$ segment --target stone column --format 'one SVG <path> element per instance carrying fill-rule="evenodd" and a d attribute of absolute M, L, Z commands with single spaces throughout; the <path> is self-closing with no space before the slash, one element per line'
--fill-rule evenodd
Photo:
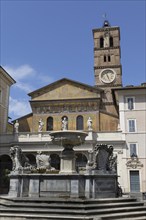
<path fill-rule="evenodd" d="M 75 164 L 75 153 L 73 149 L 72 149 L 66 148 L 68 149 L 64 149 L 61 154 L 60 159 L 61 157 L 61 164 L 60 173 L 65 174 L 74 174 L 76 173 Z"/>

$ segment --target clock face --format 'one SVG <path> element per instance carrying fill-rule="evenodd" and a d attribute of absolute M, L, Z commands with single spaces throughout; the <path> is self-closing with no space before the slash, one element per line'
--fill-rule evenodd
<path fill-rule="evenodd" d="M 100 74 L 100 80 L 104 83 L 110 83 L 114 81 L 115 79 L 116 74 L 114 70 L 110 69 L 104 69 L 106 70 L 102 70 Z"/>

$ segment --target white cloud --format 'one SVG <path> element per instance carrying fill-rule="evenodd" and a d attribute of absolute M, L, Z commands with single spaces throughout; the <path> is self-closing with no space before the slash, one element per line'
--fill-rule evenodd
<path fill-rule="evenodd" d="M 16 118 L 19 117 L 23 116 L 30 113 L 31 111 L 31 110 L 28 100 L 21 100 L 15 99 L 11 97 L 10 96 L 9 110 L 9 114 Z"/>
<path fill-rule="evenodd" d="M 54 81 L 53 77 L 47 76 L 42 74 L 38 76 L 38 78 L 42 83 L 46 83 L 46 85 L 47 85 L 52 82 Z"/>
<path fill-rule="evenodd" d="M 13 86 L 15 86 L 15 87 L 19 88 L 19 89 L 24 91 L 24 92 L 28 93 L 34 90 L 35 88 L 31 85 L 27 83 L 19 82 Z"/>
<path fill-rule="evenodd" d="M 30 65 L 26 64 L 25 65 L 21 65 L 21 66 L 15 68 L 13 67 L 8 66 L 4 66 L 4 69 L 17 81 L 18 79 L 18 81 L 23 79 L 27 79 L 26 78 L 31 76 L 35 76 L 36 72 Z"/>
<path fill-rule="evenodd" d="M 9 109 L 9 113 L 10 117 L 15 118 L 21 117 L 31 112 L 31 110 L 29 102 L 27 98 L 25 99 L 26 98 L 23 99 L 22 97 L 26 97 L 26 93 L 28 93 L 40 88 L 41 87 L 45 85 L 47 85 L 53 81 L 53 78 L 48 75 L 40 73 L 39 73 L 33 68 L 30 65 L 26 64 L 25 65 L 17 66 L 19 67 L 4 66 L 4 69 L 16 80 L 16 84 L 14 84 L 11 88 L 11 94 L 13 94 L 10 98 Z"/>
<path fill-rule="evenodd" d="M 33 68 L 30 65 L 26 64 L 18 67 L 16 67 L 4 66 L 4 68 L 16 81 L 16 83 L 13 87 L 17 88 L 27 93 L 28 93 L 35 90 L 36 89 L 38 89 L 38 85 L 37 87 L 36 83 L 38 84 L 45 83 L 46 85 L 52 82 L 53 80 L 53 78 L 47 75 L 40 73 L 39 73 Z"/>

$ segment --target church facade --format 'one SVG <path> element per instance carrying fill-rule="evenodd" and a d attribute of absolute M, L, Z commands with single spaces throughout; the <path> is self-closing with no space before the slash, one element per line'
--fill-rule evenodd
<path fill-rule="evenodd" d="M 32 92 L 28 94 L 31 98 L 30 104 L 32 109 L 32 114 L 21 119 L 19 119 L 20 127 L 20 131 L 38 132 L 38 122 L 41 117 L 44 123 L 43 131 L 56 130 L 62 129 L 60 128 L 62 117 L 66 116 L 68 119 L 68 129 L 73 130 L 87 130 L 87 121 L 90 116 L 93 122 L 93 130 L 97 132 L 100 131 L 116 131 L 118 124 L 118 113 L 114 106 L 112 94 L 112 88 L 122 87 L 122 71 L 120 57 L 120 31 L 119 27 L 111 27 L 107 21 L 105 21 L 103 27 L 98 29 L 93 29 L 94 49 L 94 69 L 95 85 L 91 86 L 75 81 L 65 78 L 57 81 L 51 84 Z"/>
<path fill-rule="evenodd" d="M 62 130 L 62 122 L 64 118 L 67 120 L 67 129 L 84 131 L 88 133 L 85 143 L 80 146 L 74 146 L 76 157 L 76 167 L 79 173 L 85 168 L 91 152 L 97 144 L 106 144 L 113 145 L 114 149 L 114 153 L 117 157 L 117 173 L 119 176 L 119 182 L 124 192 L 130 193 L 130 181 L 126 163 L 123 159 L 127 150 L 127 146 L 126 142 L 125 133 L 121 124 L 122 120 L 119 116 L 119 106 L 116 92 L 122 88 L 122 73 L 121 58 L 120 35 L 120 27 L 111 27 L 108 21 L 104 21 L 103 27 L 93 30 L 94 50 L 94 70 L 95 84 L 92 86 L 66 78 L 61 79 L 42 88 L 36 90 L 28 94 L 31 98 L 30 103 L 33 112 L 29 114 L 17 119 L 18 126 L 14 133 L 8 135 L 6 134 L 2 136 L 2 141 L 0 144 L 0 161 L 6 169 L 8 163 L 11 167 L 11 160 L 9 156 L 9 150 L 11 146 L 18 145 L 20 146 L 33 165 L 37 162 L 35 160 L 38 150 L 49 154 L 51 158 L 51 165 L 57 169 L 60 169 L 60 157 L 62 149 L 61 147 L 52 144 L 49 134 L 52 131 Z M 144 179 L 139 189 L 140 192 L 146 192 L 146 184 Z M 126 181 L 124 181 L 124 175 L 128 175 Z M 142 164 L 146 163 L 144 158 Z M 142 169 L 146 169 L 144 164 Z M 3 162 L 7 160 L 7 164 Z M 91 124 L 88 124 L 89 120 Z"/>

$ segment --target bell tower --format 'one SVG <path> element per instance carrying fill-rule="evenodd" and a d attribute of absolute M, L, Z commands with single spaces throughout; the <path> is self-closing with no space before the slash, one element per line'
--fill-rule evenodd
<path fill-rule="evenodd" d="M 122 85 L 122 68 L 120 58 L 121 58 L 120 39 L 120 28 L 118 27 L 111 27 L 108 21 L 109 20 L 105 20 L 102 27 L 103 28 L 93 29 L 94 47 L 94 67 L 95 85 L 100 88 L 104 90 L 103 101 L 105 108 L 105 110 L 110 112 L 111 110 L 110 105 L 113 105 L 112 95 L 111 92 L 111 88 L 117 87 L 121 87 Z"/>

